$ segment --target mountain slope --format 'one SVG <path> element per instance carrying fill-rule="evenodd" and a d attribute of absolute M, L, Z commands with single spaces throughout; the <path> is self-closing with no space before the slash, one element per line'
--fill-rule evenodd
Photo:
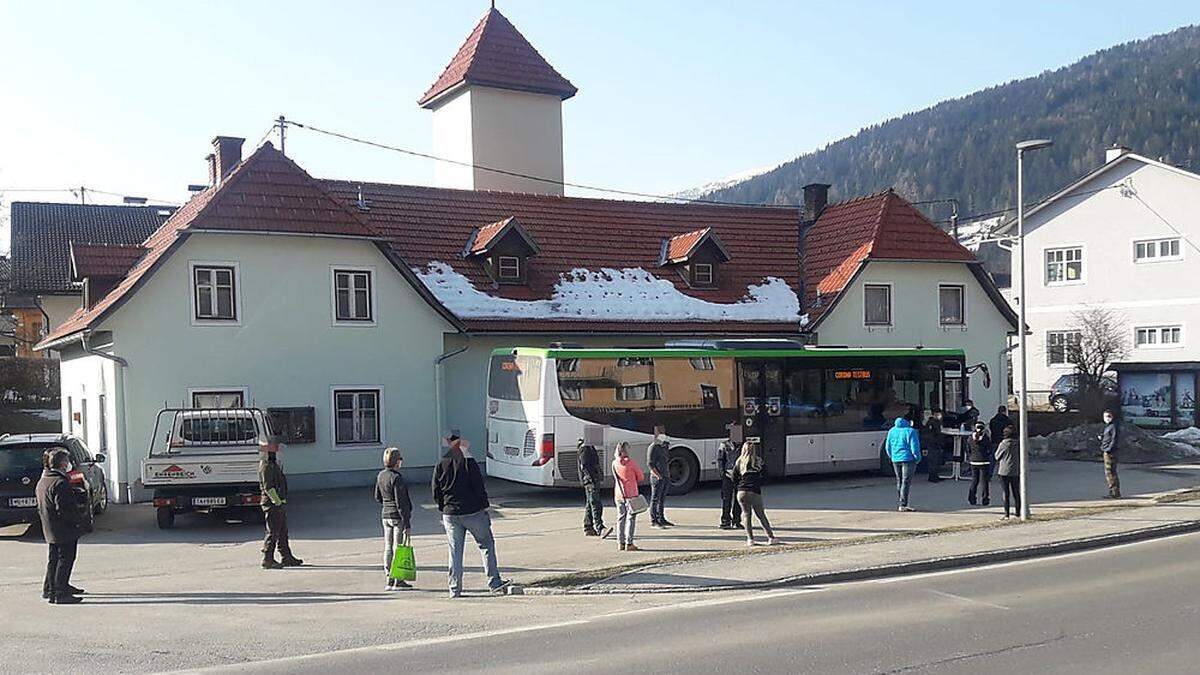
<path fill-rule="evenodd" d="M 842 199 L 893 187 L 909 200 L 959 198 L 963 216 L 1010 207 L 1015 195 L 1015 143 L 1025 138 L 1053 138 L 1056 146 L 1038 153 L 1036 161 L 1026 162 L 1027 196 L 1034 198 L 1048 194 L 1103 162 L 1103 149 L 1115 143 L 1131 147 L 1137 153 L 1200 169 L 1200 26 L 1190 26 L 1162 35 L 1102 50 L 1068 66 L 1027 79 L 1009 82 L 878 124 L 738 184 L 709 192 L 704 198 L 735 202 L 798 203 L 804 183 L 831 182 L 831 199 Z"/>

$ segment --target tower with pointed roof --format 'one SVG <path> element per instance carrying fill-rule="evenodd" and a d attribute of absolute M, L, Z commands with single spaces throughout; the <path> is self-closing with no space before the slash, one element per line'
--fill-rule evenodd
<path fill-rule="evenodd" d="M 490 8 L 431 87 L 417 101 L 433 113 L 434 154 L 466 164 L 437 163 L 437 183 L 443 187 L 563 195 L 563 161 L 562 102 L 576 94 L 577 88 L 556 71 L 494 6 Z"/>

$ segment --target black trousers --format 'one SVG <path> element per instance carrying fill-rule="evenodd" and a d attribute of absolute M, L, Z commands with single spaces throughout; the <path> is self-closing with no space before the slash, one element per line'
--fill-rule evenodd
<path fill-rule="evenodd" d="M 665 476 L 657 479 L 651 476 L 651 497 L 649 507 L 650 519 L 651 523 L 662 523 L 665 519 L 665 498 L 669 484 Z"/>
<path fill-rule="evenodd" d="M 291 552 L 288 531 L 287 519 L 285 507 L 281 505 L 268 507 L 265 511 L 266 534 L 263 545 L 264 557 L 273 558 L 277 547 L 281 556 L 285 558 L 293 557 Z"/>
<path fill-rule="evenodd" d="M 43 594 L 53 598 L 69 594 L 70 579 L 77 554 L 78 540 L 74 541 L 48 544 L 48 558 L 47 569 L 43 589 Z"/>
<path fill-rule="evenodd" d="M 999 477 L 1004 500 L 1004 508 L 1005 516 L 1010 516 L 1010 495 L 1014 509 L 1014 514 L 1019 515 L 1021 512 L 1020 491 L 1019 486 L 1019 475 L 1010 476 L 1000 475 Z"/>
<path fill-rule="evenodd" d="M 931 443 L 927 450 L 926 467 L 928 480 L 932 481 L 936 481 L 940 479 L 940 471 L 944 460 L 942 447 L 936 443 Z"/>
<path fill-rule="evenodd" d="M 976 497 L 978 488 L 982 483 L 982 499 L 985 503 L 990 501 L 990 465 L 970 465 L 972 477 L 968 501 L 972 504 L 976 504 Z"/>
<path fill-rule="evenodd" d="M 727 475 L 722 476 L 721 491 L 722 507 L 720 524 L 724 526 L 727 525 L 740 525 L 742 516 L 742 507 L 736 497 L 736 485 L 732 479 Z"/>
<path fill-rule="evenodd" d="M 602 532 L 604 527 L 603 520 L 603 505 L 601 500 L 599 487 L 595 484 L 584 484 L 585 502 L 585 512 L 583 522 L 583 530 L 590 531 Z"/>

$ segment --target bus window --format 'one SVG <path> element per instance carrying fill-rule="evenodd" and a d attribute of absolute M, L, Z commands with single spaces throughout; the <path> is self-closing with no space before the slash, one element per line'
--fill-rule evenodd
<path fill-rule="evenodd" d="M 890 421 L 907 414 L 910 407 L 921 408 L 920 384 L 919 373 L 918 369 L 902 366 L 894 366 L 888 370 L 892 394 L 885 412 L 885 418 Z"/>
<path fill-rule="evenodd" d="M 826 397 L 828 401 L 826 412 L 827 431 L 833 433 L 884 429 L 891 424 L 886 415 L 892 394 L 887 375 L 877 377 L 874 369 L 868 367 L 825 370 Z"/>
<path fill-rule="evenodd" d="M 821 370 L 813 368 L 789 370 L 786 375 L 787 405 L 787 433 L 791 435 L 823 433 L 825 429 L 824 417 L 827 403 L 821 393 Z"/>
<path fill-rule="evenodd" d="M 490 398 L 513 401 L 531 401 L 540 399 L 542 362 L 540 357 L 525 355 L 500 355 L 492 357 L 489 373 L 488 394 Z"/>

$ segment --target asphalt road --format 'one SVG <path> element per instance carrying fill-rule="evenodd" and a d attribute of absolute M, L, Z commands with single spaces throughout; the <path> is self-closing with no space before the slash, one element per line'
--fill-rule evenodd
<path fill-rule="evenodd" d="M 745 594 L 680 597 L 679 602 L 599 614 L 589 613 L 487 631 L 268 662 L 244 664 L 241 669 L 257 672 L 383 672 L 393 670 L 429 673 L 612 673 L 616 672 L 759 673 L 1126 673 L 1194 673 L 1200 671 L 1200 534 L 1184 536 L 1047 559 L 879 581 Z"/>

